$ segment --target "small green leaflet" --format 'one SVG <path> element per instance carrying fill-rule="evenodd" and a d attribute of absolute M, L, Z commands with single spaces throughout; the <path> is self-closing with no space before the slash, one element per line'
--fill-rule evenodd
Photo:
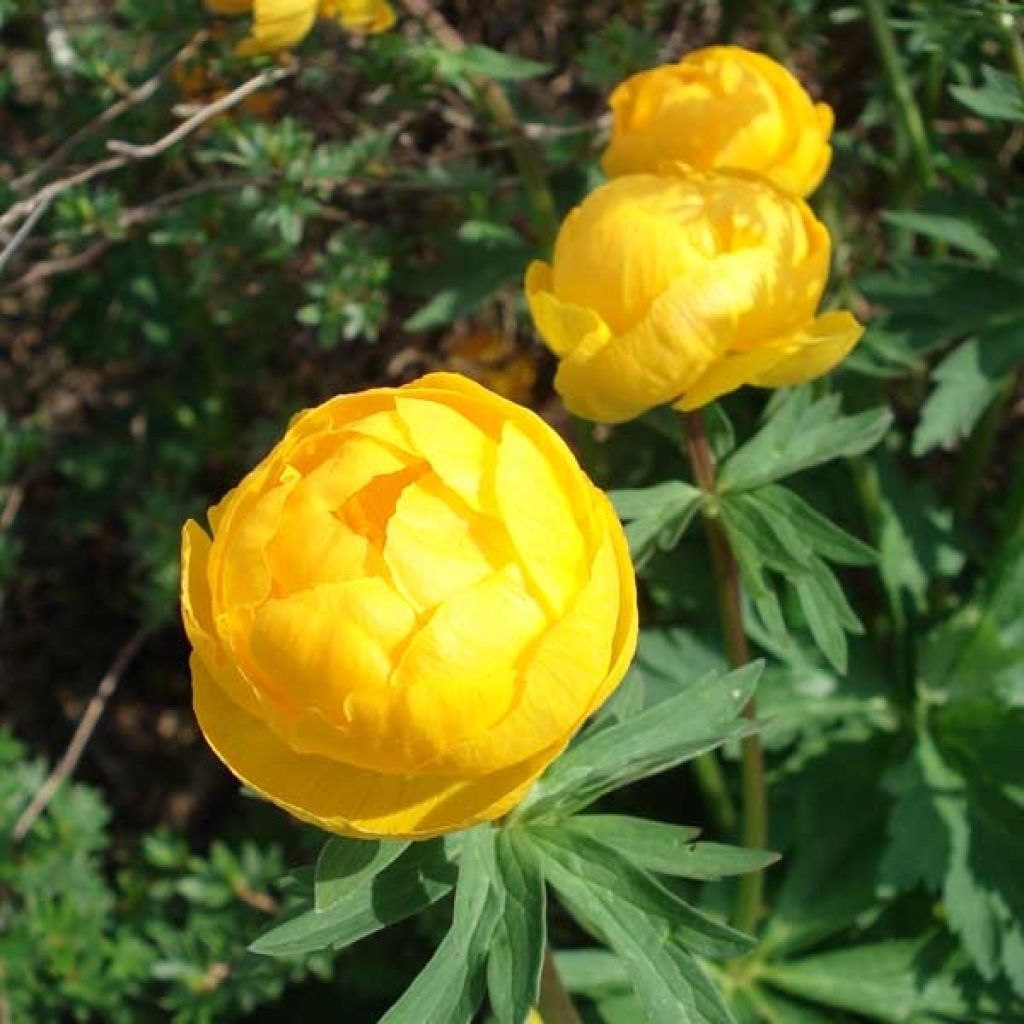
<path fill-rule="evenodd" d="M 1015 367 L 1024 357 L 1024 317 L 1008 322 L 986 325 L 981 334 L 958 344 L 931 372 L 935 387 L 922 407 L 920 421 L 914 434 L 912 451 L 914 455 L 922 455 L 938 447 L 949 449 L 959 440 L 969 435 L 986 410 L 1003 388 Z"/>
<path fill-rule="evenodd" d="M 675 546 L 699 509 L 704 498 L 703 492 L 689 484 L 681 481 L 669 481 L 648 488 L 612 491 L 607 495 L 612 501 L 620 518 L 626 523 L 625 531 L 634 563 L 639 570 L 656 549 L 669 550 Z"/>
<path fill-rule="evenodd" d="M 950 86 L 950 93 L 962 104 L 974 113 L 986 119 L 1014 121 L 1024 121 L 1024 104 L 1019 85 L 1014 75 L 999 70 L 989 65 L 982 65 L 983 84 L 976 88 L 956 85 Z"/>
<path fill-rule="evenodd" d="M 774 484 L 754 491 L 723 495 L 720 505 L 721 515 L 743 577 L 770 634 L 777 640 L 785 638 L 785 627 L 779 603 L 765 573 L 770 571 L 783 577 L 795 590 L 804 618 L 819 649 L 840 674 L 845 672 L 847 659 L 846 633 L 862 633 L 862 627 L 824 557 L 847 564 L 866 564 L 877 560 L 873 549 L 833 524 L 791 491 Z"/>
<path fill-rule="evenodd" d="M 316 911 L 324 911 L 347 894 L 372 881 L 375 876 L 400 857 L 409 846 L 409 841 L 391 840 L 364 840 L 336 837 L 329 840 L 322 849 L 316 865 L 314 885 L 314 906 Z"/>
<path fill-rule="evenodd" d="M 961 701 L 935 708 L 918 732 L 918 741 L 907 762 L 889 777 L 889 786 L 897 800 L 890 821 L 890 844 L 883 866 L 883 881 L 898 890 L 921 882 L 933 888 L 940 886 L 948 921 L 980 974 L 990 982 L 1002 973 L 1018 995 L 1024 996 L 1024 849 L 1019 838 L 1024 834 L 1024 776 L 1020 754 L 1020 737 L 1024 731 L 1024 710 L 1007 708 L 994 700 Z M 920 849 L 926 845 L 931 849 L 926 862 L 920 863 Z"/>
<path fill-rule="evenodd" d="M 557 820 L 580 810 L 607 793 L 642 778 L 662 772 L 721 744 L 724 740 L 748 734 L 755 726 L 738 716 L 751 697 L 764 665 L 757 661 L 725 676 L 713 672 L 683 693 L 629 719 L 585 735 L 552 765 L 511 817 L 518 822 Z"/>
<path fill-rule="evenodd" d="M 504 893 L 504 911 L 496 925 L 487 966 L 487 979 L 491 1008 L 499 1024 L 523 1024 L 538 999 L 540 976 L 546 942 L 546 905 L 544 881 L 535 855 L 519 829 L 503 828 L 495 832 L 490 868 L 494 887 Z"/>
<path fill-rule="evenodd" d="M 712 843 L 699 843 L 694 841 L 699 832 L 696 828 L 662 823 L 628 816 L 595 814 L 574 816 L 563 823 L 563 829 L 571 834 L 587 836 L 619 853 L 623 858 L 653 873 L 697 880 L 708 881 L 761 869 L 777 861 L 780 857 L 771 851 L 754 850 Z"/>
<path fill-rule="evenodd" d="M 863 454 L 879 442 L 891 425 L 893 415 L 887 408 L 879 408 L 851 416 L 840 415 L 837 395 L 812 402 L 809 388 L 799 388 L 789 393 L 755 437 L 739 448 L 724 462 L 718 481 L 718 494 L 755 489 L 790 475 L 839 458 Z"/>
<path fill-rule="evenodd" d="M 493 886 L 488 863 L 493 856 L 493 832 L 489 824 L 464 833 L 452 925 L 432 958 L 399 1000 L 381 1020 L 379 1024 L 470 1024 L 483 998 L 485 967 L 490 941 L 503 910 L 503 893 Z"/>
<path fill-rule="evenodd" d="M 736 956 L 750 949 L 752 942 L 734 930 L 711 920 L 680 900 L 643 871 L 597 841 L 556 828 L 531 828 L 528 832 L 541 857 L 545 874 L 567 908 L 587 930 L 608 943 L 618 956 L 649 1021 L 655 1024 L 679 1024 L 680 1020 L 712 1024 L 732 1024 L 732 1018 L 717 989 L 693 958 L 689 950 L 708 956 Z"/>
<path fill-rule="evenodd" d="M 359 884 L 324 910 L 308 910 L 266 932 L 251 945 L 252 952 L 272 956 L 290 956 L 328 948 L 341 949 L 395 922 L 416 914 L 449 893 L 456 882 L 455 851 L 461 837 L 456 836 L 443 840 L 432 840 L 414 844 L 400 857 L 375 876 L 364 876 Z"/>

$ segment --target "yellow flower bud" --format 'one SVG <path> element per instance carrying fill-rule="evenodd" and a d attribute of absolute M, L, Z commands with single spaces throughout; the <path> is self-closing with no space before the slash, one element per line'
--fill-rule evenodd
<path fill-rule="evenodd" d="M 680 161 L 702 170 L 731 169 L 758 173 L 782 189 L 806 197 L 822 181 L 832 157 L 828 140 L 833 124 L 833 112 L 827 104 L 813 102 L 799 83 L 784 67 L 764 55 L 733 46 L 716 46 L 692 52 L 678 62 L 634 75 L 618 86 L 610 98 L 613 115 L 612 140 L 601 161 L 609 177 L 632 173 L 658 173 L 663 161 Z"/>
<path fill-rule="evenodd" d="M 230 15 L 253 11 L 253 26 L 251 35 L 238 46 L 237 53 L 241 56 L 251 56 L 289 49 L 295 46 L 311 31 L 317 16 L 336 20 L 348 31 L 361 34 L 378 33 L 391 28 L 395 21 L 394 11 L 385 0 L 206 0 L 207 7 L 216 13 Z"/>
<path fill-rule="evenodd" d="M 357 836 L 429 837 L 505 814 L 621 680 L 635 649 L 637 626 L 635 586 L 624 534 L 607 498 L 590 483 L 563 442 L 538 416 L 455 374 L 437 373 L 405 386 L 340 396 L 295 418 L 279 445 L 209 513 L 212 537 L 190 520 L 183 535 L 182 612 L 191 645 L 194 706 L 200 726 L 213 749 L 239 778 L 296 816 L 334 832 Z"/>
<path fill-rule="evenodd" d="M 821 375 L 845 358 L 863 331 L 848 312 L 815 314 L 829 270 L 830 242 L 827 231 L 804 202 L 751 175 L 702 173 L 677 164 L 673 175 L 628 175 L 595 189 L 566 219 L 557 238 L 552 264 L 533 262 L 526 276 L 526 293 L 540 335 L 560 360 L 555 386 L 568 408 L 577 415 L 600 422 L 623 422 L 666 402 L 691 410 L 745 384 L 767 387 L 789 386 Z"/>

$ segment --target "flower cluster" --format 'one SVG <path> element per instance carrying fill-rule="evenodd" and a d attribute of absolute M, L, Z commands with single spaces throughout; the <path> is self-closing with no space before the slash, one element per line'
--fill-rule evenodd
<path fill-rule="evenodd" d="M 238 45 L 237 52 L 239 56 L 252 56 L 290 49 L 299 43 L 312 29 L 318 17 L 336 21 L 347 31 L 358 34 L 383 33 L 395 23 L 395 13 L 386 0 L 205 0 L 209 9 L 217 14 L 236 15 L 252 12 L 253 24 L 250 36 Z"/>
<path fill-rule="evenodd" d="M 831 109 L 813 103 L 792 75 L 767 57 L 731 46 L 695 51 L 676 65 L 638 74 L 620 85 L 612 95 L 613 131 L 602 165 L 613 180 L 597 189 L 567 217 L 558 236 L 551 263 L 535 262 L 527 273 L 526 295 L 539 333 L 560 361 L 555 385 L 571 412 L 598 422 L 621 422 L 667 402 L 691 410 L 742 386 L 780 387 L 800 383 L 828 372 L 851 351 L 863 330 L 848 312 L 815 314 L 830 270 L 830 237 L 803 199 L 819 183 L 830 162 Z"/>

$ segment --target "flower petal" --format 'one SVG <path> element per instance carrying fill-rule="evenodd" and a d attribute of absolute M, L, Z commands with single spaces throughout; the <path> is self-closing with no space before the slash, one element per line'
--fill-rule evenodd
<path fill-rule="evenodd" d="M 215 682 L 199 658 L 192 661 L 194 708 L 202 731 L 215 752 L 239 779 L 300 819 L 335 833 L 359 837 L 389 836 L 421 839 L 500 817 L 520 800 L 528 787 L 561 748 L 562 743 L 532 759 L 487 776 L 466 780 L 424 775 L 383 775 L 311 754 L 296 753 L 260 721 L 231 701 Z"/>

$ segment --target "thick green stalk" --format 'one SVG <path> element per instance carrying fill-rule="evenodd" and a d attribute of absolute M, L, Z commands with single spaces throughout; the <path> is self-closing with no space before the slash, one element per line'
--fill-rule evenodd
<path fill-rule="evenodd" d="M 729 662 L 734 667 L 740 667 L 750 661 L 749 649 L 743 625 L 741 588 L 739 570 L 720 517 L 706 514 L 704 521 L 708 536 L 720 606 L 720 614 Z M 764 772 L 764 757 L 759 735 L 755 733 L 742 740 L 742 842 L 746 847 L 763 848 L 767 845 L 767 799 Z M 716 486 L 714 463 L 701 411 L 684 414 L 687 450 L 696 483 L 706 493 L 713 494 Z M 756 926 L 763 904 L 763 873 L 759 871 L 741 876 L 733 917 L 735 927 L 749 932 Z M 756 717 L 756 701 L 750 700 L 743 714 L 752 719 Z"/>
<path fill-rule="evenodd" d="M 888 85 L 896 105 L 910 151 L 913 157 L 921 184 L 928 188 L 932 185 L 935 175 L 930 146 L 921 111 L 905 71 L 888 17 L 886 0 L 861 0 L 883 68 Z"/>

